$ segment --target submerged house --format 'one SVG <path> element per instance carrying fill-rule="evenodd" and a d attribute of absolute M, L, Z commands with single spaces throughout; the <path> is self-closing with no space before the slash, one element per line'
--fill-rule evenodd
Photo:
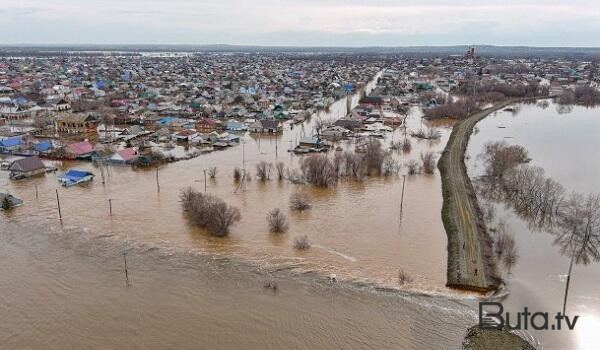
<path fill-rule="evenodd" d="M 135 162 L 139 156 L 138 152 L 131 148 L 127 148 L 116 152 L 110 157 L 110 161 L 116 163 L 127 164 Z"/>
<path fill-rule="evenodd" d="M 226 130 L 231 131 L 244 131 L 248 129 L 246 125 L 240 122 L 234 120 L 230 120 L 227 122 L 226 129 Z"/>
<path fill-rule="evenodd" d="M 10 176 L 11 179 L 21 179 L 31 177 L 45 172 L 46 168 L 43 162 L 36 156 L 19 159 L 15 161 L 9 166 Z"/>
<path fill-rule="evenodd" d="M 4 210 L 2 205 L 4 201 L 8 200 L 11 208 L 17 207 L 23 204 L 22 200 L 15 197 L 8 193 L 0 193 L 0 210 Z"/>
<path fill-rule="evenodd" d="M 74 159 L 84 159 L 91 158 L 94 152 L 94 146 L 86 140 L 79 142 L 67 145 L 64 149 L 65 154 L 67 158 Z"/>
<path fill-rule="evenodd" d="M 250 125 L 249 131 L 255 133 L 277 133 L 282 131 L 281 123 L 277 120 L 271 119 L 262 119 L 254 122 Z"/>
<path fill-rule="evenodd" d="M 86 171 L 73 170 L 69 170 L 69 171 L 62 175 L 58 177 L 59 182 L 65 187 L 69 187 L 78 184 L 90 181 L 94 178 L 94 174 Z"/>
<path fill-rule="evenodd" d="M 18 150 L 22 147 L 23 143 L 23 141 L 21 137 L 11 137 L 13 138 L 8 138 L 1 140 L 0 141 L 0 152 L 9 152 Z"/>
<path fill-rule="evenodd" d="M 317 137 L 302 137 L 299 141 L 300 146 L 309 147 L 320 148 L 323 144 L 323 143 L 321 139 Z"/>
<path fill-rule="evenodd" d="M 50 140 L 46 140 L 38 143 L 34 145 L 34 147 L 35 151 L 41 154 L 45 154 L 50 152 L 54 149 L 54 145 L 52 141 Z"/>

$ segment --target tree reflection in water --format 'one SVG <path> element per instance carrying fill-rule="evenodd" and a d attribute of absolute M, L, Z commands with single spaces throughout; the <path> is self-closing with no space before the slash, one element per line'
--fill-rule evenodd
<path fill-rule="evenodd" d="M 567 194 L 563 186 L 547 176 L 542 168 L 524 164 L 526 157 L 522 157 L 523 149 L 503 143 L 487 144 L 481 157 L 486 167 L 485 175 L 476 181 L 476 189 L 481 197 L 491 202 L 502 203 L 513 209 L 516 214 L 526 221 L 532 230 L 546 232 L 555 236 L 554 244 L 558 246 L 560 253 L 570 258 L 563 303 L 563 314 L 565 314 L 569 286 L 574 265 L 585 265 L 600 261 L 600 194 L 583 194 L 575 192 Z M 501 222 L 496 229 L 496 238 L 495 251 L 502 262 L 509 267 L 515 264 L 517 257 L 514 241 Z M 511 149 L 520 152 L 519 162 L 514 162 L 514 157 L 510 157 Z M 492 217 L 483 210 L 487 217 Z"/>

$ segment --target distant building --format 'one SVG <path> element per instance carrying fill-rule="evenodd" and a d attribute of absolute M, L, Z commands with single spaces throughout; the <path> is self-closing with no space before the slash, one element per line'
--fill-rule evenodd
<path fill-rule="evenodd" d="M 95 118 L 90 115 L 76 114 L 67 113 L 59 116 L 55 121 L 56 131 L 60 133 L 76 134 L 81 133 L 96 133 L 97 127 L 97 122 Z"/>

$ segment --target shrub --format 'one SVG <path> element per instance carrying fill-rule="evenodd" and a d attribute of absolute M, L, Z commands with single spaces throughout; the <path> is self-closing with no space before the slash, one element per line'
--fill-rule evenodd
<path fill-rule="evenodd" d="M 210 177 L 212 179 L 216 178 L 216 175 L 218 171 L 217 167 L 210 167 L 208 170 L 208 174 Z"/>
<path fill-rule="evenodd" d="M 311 207 L 311 203 L 309 198 L 307 194 L 301 192 L 297 192 L 297 193 L 292 194 L 290 198 L 290 208 L 293 210 L 298 210 L 300 211 L 308 209 Z"/>
<path fill-rule="evenodd" d="M 414 137 L 422 139 L 426 139 L 433 140 L 441 138 L 441 133 L 435 129 L 431 128 L 426 131 L 424 129 L 420 129 L 411 132 L 411 136 Z"/>
<path fill-rule="evenodd" d="M 278 180 L 283 180 L 285 175 L 285 164 L 282 162 L 277 162 L 275 167 L 277 172 Z"/>
<path fill-rule="evenodd" d="M 271 172 L 272 168 L 272 164 L 264 161 L 260 161 L 260 162 L 256 164 L 256 169 L 257 173 L 256 175 L 259 180 L 264 181 L 270 180 Z"/>
<path fill-rule="evenodd" d="M 423 171 L 427 174 L 433 174 L 435 169 L 436 163 L 436 158 L 433 152 L 426 152 L 425 154 L 421 154 L 422 167 Z"/>
<path fill-rule="evenodd" d="M 328 187 L 337 184 L 338 176 L 333 162 L 326 155 L 312 155 L 302 160 L 301 165 L 301 169 L 304 179 L 309 183 L 321 187 Z"/>
<path fill-rule="evenodd" d="M 296 237 L 293 244 L 294 248 L 300 250 L 305 250 L 310 248 L 311 247 L 311 243 L 307 236 L 308 235 L 301 235 L 303 236 Z"/>
<path fill-rule="evenodd" d="M 400 170 L 400 165 L 398 161 L 394 159 L 390 153 L 389 154 L 388 152 L 384 158 L 382 169 L 384 170 L 382 172 L 384 176 L 388 176 L 397 174 Z"/>
<path fill-rule="evenodd" d="M 411 160 L 407 162 L 406 165 L 408 171 L 408 175 L 414 175 L 419 173 L 420 171 L 419 163 L 415 160 Z"/>
<path fill-rule="evenodd" d="M 446 118 L 463 119 L 467 117 L 471 114 L 479 111 L 479 107 L 478 107 L 476 102 L 471 99 L 467 98 L 462 98 L 454 102 L 450 101 L 443 105 L 428 109 L 424 110 L 424 117 L 428 119 L 437 119 Z"/>
<path fill-rule="evenodd" d="M 412 145 L 409 139 L 407 138 L 405 138 L 402 142 L 401 148 L 404 153 L 410 153 L 410 152 L 412 149 Z"/>
<path fill-rule="evenodd" d="M 281 212 L 279 208 L 275 208 L 269 212 L 266 218 L 270 228 L 270 231 L 276 233 L 281 233 L 286 231 L 288 227 L 287 217 Z"/>
<path fill-rule="evenodd" d="M 228 230 L 230 226 L 241 219 L 241 215 L 239 209 L 228 205 L 221 199 L 213 195 L 201 193 L 189 187 L 180 191 L 180 199 L 183 208 L 188 214 L 190 219 L 196 226 L 204 228 L 209 232 L 214 235 L 222 237 L 228 234 Z"/>
<path fill-rule="evenodd" d="M 400 285 L 403 285 L 407 283 L 411 283 L 413 280 L 411 276 L 405 271 L 403 270 L 399 270 L 398 276 L 398 280 Z"/>
<path fill-rule="evenodd" d="M 236 167 L 233 172 L 233 175 L 234 181 L 239 182 L 241 180 L 242 174 L 241 169 L 240 169 Z"/>

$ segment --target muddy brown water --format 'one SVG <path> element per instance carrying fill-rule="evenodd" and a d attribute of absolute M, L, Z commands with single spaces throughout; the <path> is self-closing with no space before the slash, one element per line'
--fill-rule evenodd
<path fill-rule="evenodd" d="M 600 146 L 600 110 L 596 108 L 574 107 L 566 114 L 564 108 L 551 103 L 547 108 L 529 104 L 518 104 L 518 112 L 500 111 L 478 123 L 478 132 L 472 136 L 467 153 L 469 157 L 468 164 L 470 174 L 475 177 L 483 172 L 483 167 L 477 155 L 481 153 L 486 142 L 504 140 L 511 144 L 524 145 L 532 159 L 530 164 L 544 168 L 547 175 L 563 185 L 567 191 L 590 192 L 600 192 L 600 161 L 597 153 Z M 552 316 L 561 311 L 566 276 L 570 258 L 560 255 L 558 247 L 553 244 L 553 236 L 544 232 L 532 232 L 525 221 L 515 215 L 513 211 L 500 204 L 496 208 L 496 220 L 500 219 L 507 223 L 509 229 L 515 236 L 519 258 L 511 274 L 507 276 L 509 295 L 503 302 L 506 309 L 514 315 L 525 307 L 535 311 L 549 312 Z M 566 314 L 581 316 L 574 330 L 548 331 L 532 331 L 533 335 L 540 339 L 546 349 L 600 349 L 600 263 L 587 266 L 574 266 Z"/>
<path fill-rule="evenodd" d="M 233 168 L 245 166 L 253 175 L 257 161 L 284 161 L 288 167 L 297 167 L 299 158 L 286 151 L 302 134 L 311 135 L 314 120 L 292 128 L 288 124 L 282 136 L 244 136 L 242 145 L 159 168 L 160 193 L 157 192 L 155 171 L 112 166 L 102 186 L 99 169 L 89 162 L 56 162 L 60 172 L 70 168 L 89 170 L 98 175 L 90 184 L 68 188 L 60 187 L 54 174 L 25 181 L 8 181 L 6 172 L 1 173 L 2 190 L 25 200 L 25 205 L 3 216 L 0 262 L 0 301 L 3 310 L 0 337 L 3 348 L 98 348 L 109 349 L 152 348 L 363 348 L 424 349 L 459 348 L 467 326 L 477 322 L 473 307 L 464 305 L 470 296 L 446 290 L 446 239 L 440 217 L 442 199 L 439 174 L 407 176 L 403 212 L 399 212 L 403 177 L 371 177 L 362 183 L 343 179 L 336 188 L 320 189 L 273 180 L 262 183 L 254 179 L 237 192 L 232 176 Z M 216 238 L 188 224 L 178 201 L 179 190 L 187 185 L 204 191 L 204 168 L 218 166 L 217 178 L 206 182 L 207 191 L 240 208 L 243 217 L 226 238 Z M 441 152 L 448 137 L 449 125 L 439 125 L 443 138 L 436 142 L 414 140 L 411 155 L 395 154 L 399 161 L 418 158 L 422 151 Z M 282 235 L 269 234 L 265 214 L 274 207 L 280 207 L 290 217 L 290 230 Z M 300 214 L 288 211 L 289 195 L 299 190 L 308 192 L 313 201 L 313 208 Z M 313 246 L 303 253 L 292 249 L 293 238 L 302 234 L 308 235 Z M 347 112 L 345 100 L 334 104 L 324 118 L 336 118 Z M 415 281 L 400 288 L 397 282 L 398 269 L 404 269 Z M 125 287 L 123 252 L 127 252 L 131 287 Z M 409 119 L 409 129 L 425 127 L 416 111 Z M 263 290 L 263 283 L 273 277 L 278 283 L 278 291 Z M 63 218 L 59 223 L 55 193 L 58 187 Z M 383 142 L 400 141 L 403 131 L 398 130 Z M 335 274 L 340 283 L 329 284 L 326 277 Z M 352 149 L 352 142 L 340 142 L 340 147 Z M 108 199 L 112 199 L 113 215 L 109 216 Z M 37 184 L 39 199 L 34 198 Z"/>

